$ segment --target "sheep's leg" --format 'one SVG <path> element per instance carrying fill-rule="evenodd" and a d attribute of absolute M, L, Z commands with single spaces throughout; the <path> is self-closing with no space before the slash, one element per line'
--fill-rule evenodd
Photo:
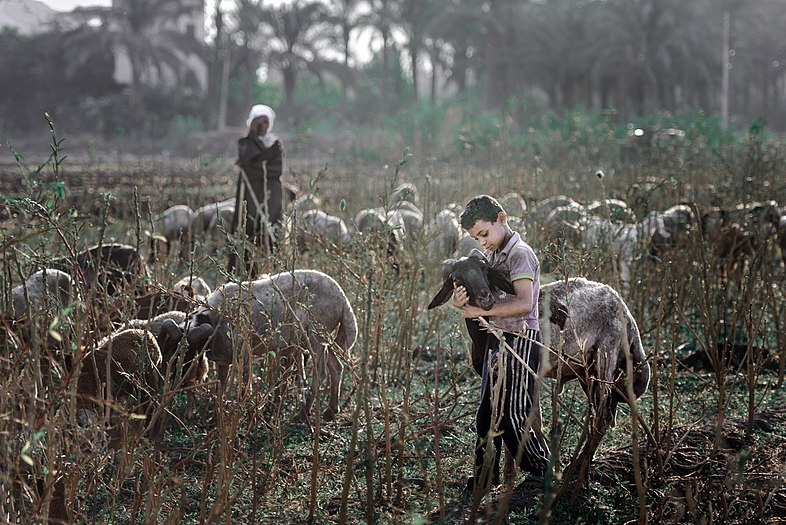
<path fill-rule="evenodd" d="M 294 359 L 296 360 L 297 374 L 297 386 L 299 391 L 303 396 L 303 403 L 301 413 L 304 421 L 312 434 L 314 430 L 310 417 L 311 407 L 313 403 L 313 387 L 309 393 L 305 393 L 307 382 L 305 367 L 304 348 L 294 348 Z M 314 360 L 315 374 L 320 369 L 320 356 L 315 354 L 312 349 L 311 354 Z"/>
<path fill-rule="evenodd" d="M 305 411 L 310 414 L 316 397 L 317 389 L 321 387 L 325 377 L 325 349 L 321 342 L 317 341 L 313 341 L 309 344 L 312 350 L 311 354 L 314 360 L 311 385 L 305 399 Z M 303 377 L 305 385 L 305 371 Z"/>
<path fill-rule="evenodd" d="M 342 384 L 344 367 L 335 352 L 329 348 L 325 348 L 327 365 L 327 371 L 329 372 L 330 388 L 330 396 L 329 405 L 323 414 L 324 421 L 331 421 L 340 410 L 339 405 L 340 396 Z"/>
<path fill-rule="evenodd" d="M 588 396 L 595 412 L 594 420 L 589 430 L 587 438 L 578 456 L 579 471 L 576 477 L 572 498 L 575 499 L 588 474 L 592 460 L 601 440 L 611 425 L 616 413 L 617 401 L 604 385 L 596 380 L 591 380 L 591 384 L 588 388 Z"/>
<path fill-rule="evenodd" d="M 196 400 L 196 396 L 193 390 L 189 390 L 186 395 L 187 395 L 187 401 L 186 405 L 185 414 L 186 419 L 190 419 L 193 415 L 195 411 Z"/>

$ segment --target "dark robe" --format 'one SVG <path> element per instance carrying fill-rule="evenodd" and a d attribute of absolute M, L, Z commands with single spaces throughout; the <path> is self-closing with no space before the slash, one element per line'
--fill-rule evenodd
<path fill-rule="evenodd" d="M 258 245 L 263 236 L 267 239 L 268 247 L 272 250 L 276 243 L 277 234 L 283 217 L 282 186 L 280 179 L 283 168 L 284 149 L 280 140 L 276 140 L 269 148 L 265 147 L 260 137 L 251 131 L 248 136 L 241 138 L 238 142 L 238 164 L 242 171 L 239 176 L 236 195 L 236 205 L 232 228 L 233 233 L 241 224 L 241 201 L 245 201 L 246 214 L 246 234 Z M 263 217 L 265 216 L 273 231 L 264 228 Z M 262 210 L 259 210 L 252 195 L 252 190 Z M 248 183 L 244 180 L 243 173 L 245 173 Z"/>

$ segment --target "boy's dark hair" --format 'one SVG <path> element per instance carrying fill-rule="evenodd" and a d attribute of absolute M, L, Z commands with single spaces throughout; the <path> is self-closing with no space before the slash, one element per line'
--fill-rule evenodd
<path fill-rule="evenodd" d="M 499 213 L 505 211 L 496 199 L 488 195 L 478 195 L 470 200 L 466 205 L 460 217 L 460 222 L 463 229 L 468 230 L 472 228 L 478 221 L 487 221 L 493 223 L 497 221 Z"/>

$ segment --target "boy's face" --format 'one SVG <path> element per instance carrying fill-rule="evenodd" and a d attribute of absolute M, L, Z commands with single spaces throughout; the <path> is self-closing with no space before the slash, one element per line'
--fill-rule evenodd
<path fill-rule="evenodd" d="M 506 221 L 506 216 L 504 212 L 500 212 L 495 222 L 480 220 L 475 223 L 473 227 L 468 230 L 469 235 L 479 242 L 484 249 L 494 251 L 502 247 L 501 245 L 505 238 L 508 232 Z"/>
<path fill-rule="evenodd" d="M 265 135 L 269 128 L 269 118 L 266 116 L 259 116 L 252 121 L 250 128 L 253 131 L 258 135 Z"/>

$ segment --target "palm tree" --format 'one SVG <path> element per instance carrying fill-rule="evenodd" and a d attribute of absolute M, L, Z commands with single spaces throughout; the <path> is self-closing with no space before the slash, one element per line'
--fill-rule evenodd
<path fill-rule="evenodd" d="M 441 10 L 434 17 L 429 29 L 433 42 L 430 47 L 433 52 L 439 53 L 439 58 L 449 70 L 449 80 L 455 83 L 459 94 L 466 90 L 468 72 L 472 65 L 473 61 L 468 55 L 479 47 L 482 29 L 478 22 L 482 15 L 482 6 L 474 0 L 452 0 L 443 5 Z"/>
<path fill-rule="evenodd" d="M 331 0 L 328 21 L 335 24 L 338 29 L 338 38 L 343 55 L 343 70 L 348 73 L 352 68 L 350 62 L 351 56 L 351 52 L 349 43 L 353 32 L 357 30 L 362 24 L 362 19 L 359 10 L 361 3 L 359 0 Z M 346 109 L 347 94 L 349 83 L 348 78 L 342 77 L 342 108 Z"/>
<path fill-rule="evenodd" d="M 318 1 L 296 0 L 290 4 L 282 4 L 276 7 L 262 8 L 260 22 L 270 30 L 271 37 L 268 43 L 268 61 L 270 66 L 280 71 L 283 77 L 285 100 L 285 105 L 292 107 L 294 101 L 294 93 L 299 73 L 308 71 L 320 77 L 327 71 L 335 71 L 335 62 L 323 56 L 321 50 L 329 40 L 331 27 L 325 23 L 326 17 L 325 5 Z"/>
<path fill-rule="evenodd" d="M 696 80 L 695 73 L 706 76 L 708 64 L 716 64 L 719 59 L 714 59 L 716 46 L 707 46 L 706 42 L 711 41 L 712 29 L 703 23 L 708 18 L 698 2 L 684 2 L 680 0 L 611 0 L 597 11 L 598 16 L 592 21 L 595 26 L 603 28 L 592 42 L 591 56 L 597 76 L 619 79 L 617 102 L 622 109 L 630 102 L 635 113 L 642 114 L 653 109 L 665 107 L 677 86 L 690 79 Z M 679 77 L 677 73 L 677 66 L 685 67 L 688 63 L 693 71 L 681 71 L 688 76 Z"/>
<path fill-rule="evenodd" d="M 370 0 L 371 11 L 359 18 L 359 25 L 371 28 L 377 32 L 381 41 L 381 49 L 382 69 L 380 79 L 380 93 L 379 116 L 384 117 L 387 113 L 388 109 L 390 62 L 390 48 L 392 40 L 392 33 L 397 17 L 398 0 Z"/>
<path fill-rule="evenodd" d="M 421 52 L 425 50 L 430 27 L 436 14 L 441 10 L 440 4 L 432 0 L 399 0 L 398 21 L 398 26 L 403 30 L 407 37 L 406 47 L 410 55 L 414 102 L 418 102 L 419 95 L 419 80 L 417 72 Z"/>
<path fill-rule="evenodd" d="M 165 68 L 175 74 L 178 81 L 182 81 L 182 56 L 190 53 L 202 54 L 203 44 L 197 41 L 193 35 L 178 31 L 175 23 L 179 17 L 199 7 L 189 0 L 114 0 L 110 8 L 84 8 L 74 11 L 85 21 L 80 27 L 66 35 L 64 44 L 71 52 L 75 66 L 84 64 L 107 49 L 112 49 L 125 55 L 129 61 L 131 77 L 130 94 L 131 116 L 137 115 L 140 105 L 143 79 L 162 78 Z M 98 25 L 92 22 L 98 20 Z"/>
<path fill-rule="evenodd" d="M 236 49 L 237 56 L 232 57 L 232 62 L 238 68 L 242 70 L 243 78 L 242 84 L 243 102 L 243 107 L 248 108 L 252 105 L 253 89 L 257 71 L 266 58 L 265 51 L 269 45 L 270 31 L 261 23 L 265 13 L 261 0 L 236 0 L 236 7 L 232 14 L 231 19 L 233 23 L 232 39 L 235 46 L 228 45 L 228 49 Z M 229 60 L 228 55 L 224 60 Z"/>

